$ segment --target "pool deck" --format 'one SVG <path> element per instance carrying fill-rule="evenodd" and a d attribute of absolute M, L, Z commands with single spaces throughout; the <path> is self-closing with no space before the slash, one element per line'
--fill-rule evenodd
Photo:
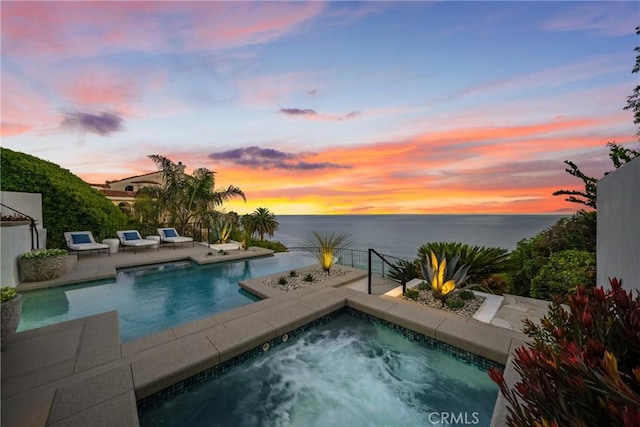
<path fill-rule="evenodd" d="M 286 293 L 281 292 L 264 284 L 264 278 L 242 282 L 240 286 L 266 298 L 258 302 L 179 326 L 128 343 L 120 343 L 117 312 L 113 311 L 19 333 L 10 339 L 2 355 L 1 426 L 139 426 L 136 401 L 245 352 L 345 306 L 358 310 L 503 364 L 515 348 L 523 344 L 526 338 L 522 333 L 388 296 L 370 295 L 347 287 L 365 278 L 366 272 L 346 267 L 348 274 Z M 269 254 L 257 249 L 230 255 L 209 256 L 206 247 L 189 246 L 111 255 L 81 255 L 80 261 L 70 260 L 71 268 L 62 278 L 42 284 L 20 284 L 18 290 L 24 290 L 113 277 L 117 268 L 187 259 L 206 263 Z"/>

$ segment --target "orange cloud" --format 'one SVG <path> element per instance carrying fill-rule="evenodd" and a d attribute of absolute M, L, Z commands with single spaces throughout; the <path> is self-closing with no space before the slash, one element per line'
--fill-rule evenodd
<path fill-rule="evenodd" d="M 589 134 L 598 121 L 577 119 L 555 121 L 522 126 L 514 126 L 473 128 L 419 135 L 402 141 L 370 144 L 352 147 L 330 148 L 313 155 L 313 161 L 352 165 L 350 169 L 299 171 L 270 169 L 266 171 L 243 167 L 215 164 L 220 183 L 233 183 L 246 191 L 248 203 L 231 202 L 226 208 L 243 213 L 261 206 L 270 206 L 279 214 L 298 213 L 313 204 L 312 213 L 449 213 L 454 212 L 497 213 L 558 212 L 575 211 L 579 206 L 567 202 L 561 197 L 552 197 L 552 192 L 561 188 L 580 188 L 580 182 L 564 172 L 564 158 L 603 159 L 596 166 L 595 176 L 601 176 L 607 168 L 605 140 Z M 620 142 L 630 138 L 618 135 Z M 584 152 L 591 150 L 588 158 Z"/>
<path fill-rule="evenodd" d="M 579 207 L 551 194 L 554 190 L 580 188 L 580 181 L 565 173 L 564 159 L 569 158 L 584 166 L 586 172 L 597 177 L 611 168 L 607 157 L 606 140 L 591 134 L 602 122 L 590 119 L 559 119 L 527 125 L 476 127 L 419 134 L 406 139 L 344 147 L 327 148 L 316 153 L 304 152 L 295 153 L 265 148 L 238 149 L 229 151 L 227 157 L 182 151 L 160 153 L 176 161 L 182 161 L 190 171 L 198 167 L 206 167 L 217 172 L 216 181 L 218 189 L 235 184 L 247 194 L 247 202 L 236 200 L 226 203 L 223 208 L 243 214 L 265 205 L 278 214 L 435 213 L 552 213 L 575 211 Z M 141 174 L 155 170 L 155 166 L 146 158 L 135 158 L 125 165 L 120 154 L 114 153 L 113 164 L 122 168 L 123 173 L 107 175 L 81 174 L 86 180 L 101 182 L 133 175 L 127 168 Z M 317 168 L 280 167 L 278 163 L 264 162 L 271 158 L 314 164 L 328 164 L 345 167 Z M 612 135 L 622 144 L 631 139 L 622 135 Z M 234 158 L 245 163 L 233 163 Z M 611 118 L 602 121 L 610 124 Z"/>

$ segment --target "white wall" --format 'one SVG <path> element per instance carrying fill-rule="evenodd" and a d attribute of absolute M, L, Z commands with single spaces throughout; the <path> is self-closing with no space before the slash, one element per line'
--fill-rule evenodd
<path fill-rule="evenodd" d="M 31 250 L 31 233 L 29 225 L 13 226 L 10 224 L 0 227 L 0 286 L 16 286 L 20 281 L 18 266 L 18 259 L 20 255 Z M 40 193 L 5 192 L 6 191 L 0 191 L 0 202 L 29 216 L 33 217 L 36 221 L 39 237 L 39 248 L 43 250 L 46 246 L 46 229 L 42 228 L 43 224 L 42 207 L 42 197 Z M 0 211 L 3 216 L 8 215 L 14 215 L 14 212 L 4 207 L 0 206 Z"/>
<path fill-rule="evenodd" d="M 608 277 L 614 277 L 623 278 L 623 288 L 640 290 L 640 158 L 636 158 L 598 181 L 597 192 L 597 284 L 603 286 L 608 286 Z"/>
<path fill-rule="evenodd" d="M 37 228 L 43 228 L 42 205 L 42 197 L 40 193 L 34 193 L 12 192 L 0 191 L 0 202 L 29 216 L 33 217 L 37 222 Z M 0 211 L 4 217 L 4 215 L 13 215 L 16 213 L 1 206 L 0 207 Z"/>
<path fill-rule="evenodd" d="M 15 286 L 20 283 L 18 260 L 21 254 L 31 251 L 31 234 L 29 224 L 16 226 L 14 225 L 0 227 L 0 284 L 2 287 L 9 286 Z"/>

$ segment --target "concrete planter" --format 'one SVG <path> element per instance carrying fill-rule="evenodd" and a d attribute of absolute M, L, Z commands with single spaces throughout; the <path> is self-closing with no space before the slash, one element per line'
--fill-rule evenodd
<path fill-rule="evenodd" d="M 65 272 L 67 254 L 40 258 L 32 258 L 26 259 L 21 257 L 19 260 L 20 268 L 24 281 L 31 282 L 50 280 L 58 277 Z"/>
<path fill-rule="evenodd" d="M 0 305 L 1 317 L 0 319 L 1 323 L 1 348 L 4 349 L 6 340 L 14 334 L 18 326 L 20 319 L 22 303 L 22 297 L 19 293 L 15 298 L 1 303 Z"/>

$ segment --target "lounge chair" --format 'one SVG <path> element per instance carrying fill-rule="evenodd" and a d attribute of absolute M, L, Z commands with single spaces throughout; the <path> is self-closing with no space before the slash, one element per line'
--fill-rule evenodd
<path fill-rule="evenodd" d="M 78 260 L 80 252 L 85 251 L 92 251 L 97 250 L 99 254 L 101 250 L 105 250 L 110 257 L 110 247 L 105 244 L 97 243 L 94 238 L 91 231 L 77 231 L 75 232 L 65 232 L 64 235 L 67 246 L 71 251 L 76 251 Z"/>
<path fill-rule="evenodd" d="M 192 242 L 193 247 L 195 247 L 195 242 L 193 238 L 182 236 L 178 234 L 175 228 L 158 228 L 157 231 L 159 236 L 162 243 L 172 243 L 175 251 L 175 243 L 181 243 L 183 244 L 188 242 Z"/>
<path fill-rule="evenodd" d="M 135 255 L 137 247 L 148 247 L 156 245 L 159 251 L 159 242 L 154 240 L 144 239 L 141 238 L 140 233 L 136 230 L 125 230 L 115 232 L 120 240 L 120 242 L 123 246 L 123 251 L 126 246 L 133 247 Z"/>

